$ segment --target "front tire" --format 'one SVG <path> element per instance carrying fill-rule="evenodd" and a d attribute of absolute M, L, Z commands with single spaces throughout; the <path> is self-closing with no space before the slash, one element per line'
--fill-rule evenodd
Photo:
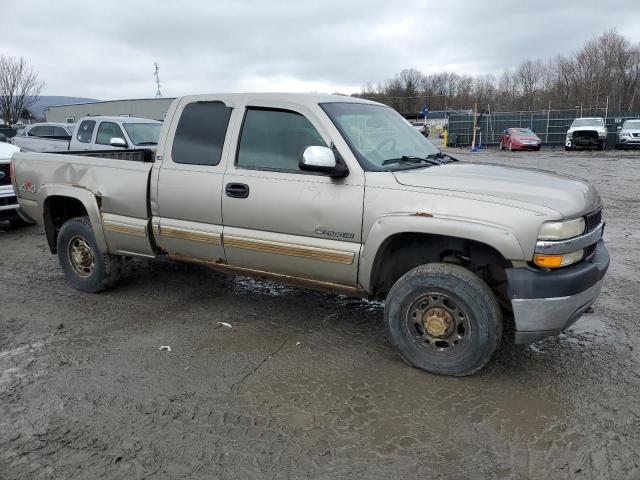
<path fill-rule="evenodd" d="M 113 287 L 119 279 L 121 262 L 121 258 L 100 251 L 97 246 L 91 223 L 87 217 L 78 217 L 66 221 L 61 228 L 57 240 L 57 248 L 59 263 L 69 283 L 76 289 L 90 293 L 96 293 Z"/>
<path fill-rule="evenodd" d="M 411 365 L 429 372 L 446 375 L 461 376 L 471 375 L 486 365 L 492 358 L 499 345 L 502 334 L 502 313 L 496 297 L 484 281 L 471 272 L 458 265 L 435 263 L 415 268 L 399 279 L 390 291 L 385 304 L 385 321 L 390 341 L 402 359 Z"/>

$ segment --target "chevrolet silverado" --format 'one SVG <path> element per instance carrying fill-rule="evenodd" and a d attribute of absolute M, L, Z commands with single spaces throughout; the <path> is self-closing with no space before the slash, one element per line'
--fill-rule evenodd
<path fill-rule="evenodd" d="M 604 226 L 601 199 L 594 187 L 578 178 L 536 170 L 458 161 L 437 149 L 390 107 L 366 100 L 342 96 L 281 94 L 192 95 L 176 99 L 169 109 L 154 156 L 135 160 L 64 154 L 14 153 L 13 179 L 23 211 L 43 225 L 51 252 L 56 255 L 70 285 L 85 292 L 98 292 L 114 286 L 128 257 L 162 258 L 199 263 L 224 272 L 255 276 L 332 292 L 385 300 L 384 318 L 390 342 L 407 363 L 430 372 L 461 376 L 476 372 L 489 362 L 501 342 L 504 323 L 513 323 L 515 343 L 533 342 L 568 328 L 593 304 L 600 292 L 610 258 L 602 240 Z"/>

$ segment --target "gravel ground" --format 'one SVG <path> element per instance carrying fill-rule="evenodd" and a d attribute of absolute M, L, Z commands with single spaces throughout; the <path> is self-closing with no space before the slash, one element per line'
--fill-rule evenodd
<path fill-rule="evenodd" d="M 640 276 L 636 258 L 640 258 L 640 155 L 632 152 L 574 152 L 550 150 L 539 153 L 455 152 L 459 158 L 528 166 L 578 175 L 594 182 L 603 196 L 607 225 L 605 237 L 612 257 L 611 268 L 595 310 L 562 335 L 528 346 L 504 345 L 492 363 L 477 376 L 460 379 L 435 376 L 408 367 L 396 356 L 385 339 L 381 304 L 323 294 L 248 279 L 227 277 L 199 267 L 132 260 L 118 289 L 98 295 L 83 294 L 68 287 L 56 259 L 48 253 L 43 232 L 35 226 L 0 233 L 0 477 L 8 479 L 167 478 L 391 478 L 640 479 L 640 319 L 638 315 Z M 170 344 L 172 352 L 158 349 Z"/>

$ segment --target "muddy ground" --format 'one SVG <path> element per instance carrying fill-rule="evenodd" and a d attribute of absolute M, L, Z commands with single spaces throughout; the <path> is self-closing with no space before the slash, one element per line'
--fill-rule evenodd
<path fill-rule="evenodd" d="M 603 195 L 607 225 L 605 237 L 612 257 L 612 266 L 596 308 L 562 336 L 527 346 L 504 345 L 493 362 L 477 376 L 459 379 L 431 375 L 408 367 L 395 355 L 385 338 L 380 304 L 218 274 L 199 267 L 140 261 L 130 262 L 119 288 L 99 295 L 84 294 L 68 287 L 55 258 L 48 253 L 41 228 L 30 227 L 0 232 L 0 477 L 8 479 L 171 478 L 382 478 L 640 479 L 640 215 L 640 154 L 631 152 L 574 152 L 551 150 L 540 153 L 457 153 L 459 157 L 479 162 L 494 161 L 571 173 L 593 181 Z M 172 352 L 158 350 L 161 345 L 171 345 Z M 217 324 L 228 321 L 232 329 Z"/>

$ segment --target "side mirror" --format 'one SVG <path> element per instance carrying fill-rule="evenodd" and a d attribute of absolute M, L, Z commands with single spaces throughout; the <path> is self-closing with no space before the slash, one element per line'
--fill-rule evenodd
<path fill-rule="evenodd" d="M 123 138 L 115 137 L 110 139 L 110 145 L 114 147 L 127 148 L 127 144 L 125 140 Z"/>
<path fill-rule="evenodd" d="M 344 177 L 348 174 L 348 170 L 342 159 L 336 159 L 333 149 L 323 146 L 310 146 L 305 148 L 299 163 L 300 169 L 304 171 L 310 171 L 328 174 L 330 177 Z"/>
<path fill-rule="evenodd" d="M 618 131 L 622 130 L 622 126 L 618 126 L 617 129 Z"/>

